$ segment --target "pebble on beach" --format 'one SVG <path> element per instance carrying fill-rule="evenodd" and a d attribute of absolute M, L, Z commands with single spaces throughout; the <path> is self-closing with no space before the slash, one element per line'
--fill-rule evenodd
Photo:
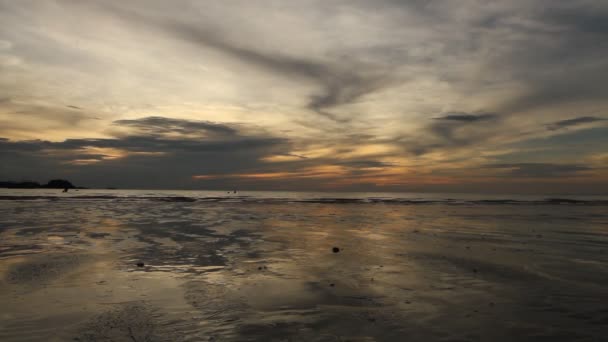
<path fill-rule="evenodd" d="M 340 252 L 340 248 L 338 247 L 333 247 L 332 249 L 333 253 L 337 253 Z"/>

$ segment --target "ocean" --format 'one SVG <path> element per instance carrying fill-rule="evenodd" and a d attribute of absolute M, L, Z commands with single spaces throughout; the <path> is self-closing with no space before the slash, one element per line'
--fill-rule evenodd
<path fill-rule="evenodd" d="M 122 190 L 30 190 L 0 189 L 0 341 L 445 341 L 602 341 L 608 337 L 608 196 L 528 196 L 463 194 L 258 192 Z"/>

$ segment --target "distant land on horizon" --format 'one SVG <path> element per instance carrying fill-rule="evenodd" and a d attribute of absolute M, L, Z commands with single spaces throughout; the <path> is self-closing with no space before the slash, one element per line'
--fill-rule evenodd
<path fill-rule="evenodd" d="M 0 188 L 25 189 L 47 188 L 56 189 L 86 189 L 86 187 L 78 187 L 72 184 L 70 181 L 62 179 L 54 179 L 49 181 L 45 184 L 41 184 L 37 182 L 33 181 L 23 181 L 19 182 L 11 181 L 0 181 Z"/>

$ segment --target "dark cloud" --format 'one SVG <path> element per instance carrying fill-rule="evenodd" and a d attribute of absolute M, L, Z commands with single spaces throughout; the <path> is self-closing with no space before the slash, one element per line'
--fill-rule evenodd
<path fill-rule="evenodd" d="M 432 122 L 423 127 L 415 137 L 405 137 L 398 140 L 401 144 L 405 145 L 407 150 L 414 155 L 422 155 L 440 149 L 455 149 L 480 144 L 493 136 L 493 129 L 500 120 L 500 115 L 493 113 L 469 113 L 468 112 L 449 112 L 437 117 L 433 118 Z"/>
<path fill-rule="evenodd" d="M 473 114 L 464 112 L 451 112 L 434 119 L 432 123 L 428 126 L 428 130 L 445 139 L 450 140 L 454 139 L 454 133 L 459 129 L 469 127 L 483 127 L 483 125 L 494 124 L 499 118 L 498 114 L 490 113 Z"/>
<path fill-rule="evenodd" d="M 77 183 L 89 186 L 152 187 L 168 188 L 175 186 L 185 187 L 192 186 L 192 176 L 198 174 L 221 174 L 245 172 L 258 169 L 265 164 L 260 160 L 268 155 L 289 153 L 290 143 L 285 139 L 262 133 L 249 134 L 232 126 L 204 121 L 194 121 L 148 117 L 140 119 L 114 121 L 115 125 L 136 129 L 131 134 L 103 139 L 68 139 L 58 142 L 40 140 L 20 141 L 0 140 L 0 164 L 5 165 L 0 172 L 0 179 L 15 179 L 15 177 L 42 180 L 52 176 L 70 177 Z"/>
<path fill-rule="evenodd" d="M 544 178 L 553 177 L 576 176 L 580 175 L 581 172 L 593 170 L 590 167 L 577 164 L 564 164 L 542 163 L 512 163 L 508 164 L 496 164 L 486 165 L 485 168 L 498 169 L 503 169 L 508 176 L 519 177 Z"/>
<path fill-rule="evenodd" d="M 251 149 L 288 144 L 285 139 L 275 137 L 266 133 L 249 134 L 236 125 L 213 123 L 214 122 L 166 118 L 162 117 L 145 117 L 140 119 L 120 120 L 112 122 L 116 126 L 135 129 L 134 131 L 113 139 L 68 139 L 63 142 L 52 144 L 57 148 L 78 148 L 84 146 L 107 148 L 116 148 L 144 152 L 148 151 L 155 152 L 176 151 L 199 152 L 227 152 L 244 149 Z"/>
<path fill-rule="evenodd" d="M 568 127 L 575 126 L 587 123 L 591 123 L 599 121 L 607 121 L 603 118 L 594 117 L 590 116 L 582 116 L 584 117 L 579 117 L 571 119 L 561 120 L 548 125 L 547 124 L 547 129 L 552 130 L 557 130 Z"/>
<path fill-rule="evenodd" d="M 0 138 L 0 162 L 7 166 L 0 171 L 0 179 L 20 180 L 25 179 L 43 180 L 54 177 L 68 178 L 79 185 L 97 187 L 194 188 L 228 189 L 241 186 L 259 189 L 319 189 L 332 182 L 356 181 L 362 177 L 373 177 L 373 169 L 393 168 L 396 164 L 370 159 L 348 159 L 336 161 L 332 158 L 310 158 L 290 153 L 291 141 L 269 135 L 248 135 L 236 127 L 204 121 L 177 120 L 149 117 L 140 119 L 115 121 L 115 125 L 136 129 L 129 135 L 103 139 L 68 139 L 58 142 L 40 140 L 16 141 Z M 240 174 L 263 174 L 277 172 L 288 175 L 283 177 L 264 179 L 239 177 Z M 264 157 L 277 155 L 298 157 L 280 162 L 267 162 Z M 340 170 L 337 174 L 330 169 L 316 167 L 339 166 Z M 198 180 L 192 180 L 195 175 L 209 176 Z M 208 130 L 213 130 L 215 135 L 209 137 Z M 191 127 L 184 133 L 183 126 Z"/>
<path fill-rule="evenodd" d="M 366 168 L 383 168 L 395 166 L 395 164 L 393 163 L 389 163 L 380 161 L 372 160 L 345 160 L 347 161 L 342 161 L 334 163 L 337 165 L 340 165 L 348 167 L 365 169 Z"/>
<path fill-rule="evenodd" d="M 451 112 L 439 117 L 435 118 L 435 120 L 442 120 L 462 122 L 474 122 L 484 120 L 492 119 L 496 117 L 496 115 L 491 113 L 479 114 L 475 115 L 463 112 Z"/>
<path fill-rule="evenodd" d="M 374 92 L 387 86 L 391 81 L 386 75 L 380 74 L 371 75 L 367 76 L 362 74 L 335 74 L 328 79 L 329 74 L 325 75 L 325 79 L 318 79 L 324 87 L 324 92 L 320 94 L 313 96 L 307 107 L 318 113 L 331 118 L 335 119 L 337 118 L 333 115 L 326 111 L 333 107 L 351 103 L 357 100 L 363 96 Z M 358 66 L 353 65 L 349 67 L 355 70 Z"/>
<path fill-rule="evenodd" d="M 239 133 L 238 129 L 227 124 L 221 124 L 204 121 L 194 121 L 161 117 L 146 117 L 146 118 L 131 120 L 120 120 L 114 121 L 114 125 L 125 127 L 134 128 L 140 134 L 157 135 L 171 133 L 182 134 L 203 134 L 208 136 L 227 137 L 236 137 Z"/>
<path fill-rule="evenodd" d="M 567 103 L 587 101 L 603 101 L 608 95 L 608 88 L 604 86 L 608 81 L 608 62 L 605 57 L 608 53 L 608 6 L 600 2 L 570 1 L 549 1 L 530 8 L 527 13 L 513 12 L 507 17 L 501 20 L 502 25 L 495 29 L 492 34 L 501 51 L 489 64 L 500 73 L 501 68 L 514 80 L 521 83 L 525 88 L 521 95 L 508 99 L 502 109 L 509 112 L 524 111 Z"/>
<path fill-rule="evenodd" d="M 301 155 L 290 153 L 286 153 L 282 154 L 279 154 L 279 155 L 291 157 L 295 157 L 301 159 L 308 159 L 308 157 Z"/>
<path fill-rule="evenodd" d="M 5 153 L 8 152 L 27 152 L 55 150 L 78 150 L 86 148 L 107 148 L 124 150 L 128 152 L 177 153 L 230 153 L 236 151 L 262 149 L 278 145 L 287 142 L 282 139 L 267 137 L 239 137 L 239 139 L 228 141 L 219 141 L 169 139 L 159 137 L 147 136 L 128 136 L 123 138 L 97 139 L 69 139 L 59 142 L 55 142 L 40 140 L 20 141 L 0 140 L 1 151 Z M 66 160 L 73 159 L 73 155 L 66 155 Z"/>
<path fill-rule="evenodd" d="M 582 33 L 601 34 L 608 34 L 608 7 L 597 4 L 594 5 L 589 3 L 572 1 L 563 2 L 556 7 L 545 7 L 539 17 L 544 21 L 555 25 L 560 28 Z"/>

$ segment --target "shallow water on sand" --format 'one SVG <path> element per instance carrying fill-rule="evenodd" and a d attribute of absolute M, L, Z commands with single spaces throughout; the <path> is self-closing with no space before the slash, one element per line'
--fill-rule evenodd
<path fill-rule="evenodd" d="M 191 202 L 93 199 L 66 201 L 42 200 L 0 200 L 0 341 L 362 341 L 574 341 L 594 341 L 606 339 L 608 327 L 608 207 L 603 205 L 504 205 L 478 204 L 450 205 L 438 203 L 409 205 L 389 203 Z"/>

